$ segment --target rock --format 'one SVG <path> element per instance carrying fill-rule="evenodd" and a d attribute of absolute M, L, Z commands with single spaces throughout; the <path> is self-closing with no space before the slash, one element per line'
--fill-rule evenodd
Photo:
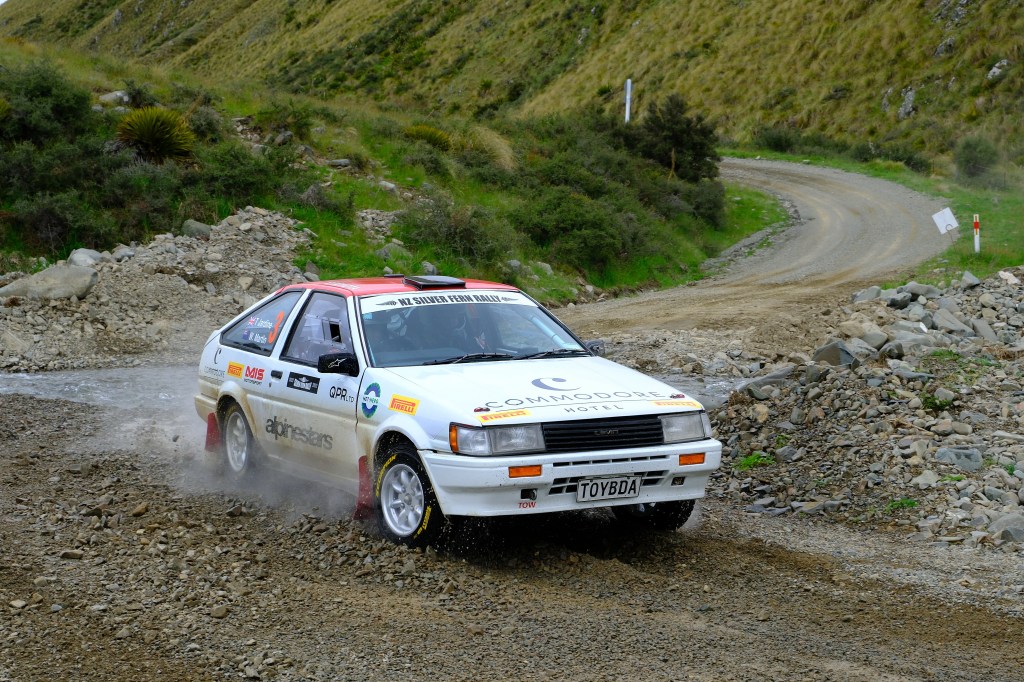
<path fill-rule="evenodd" d="M 1006 59 L 1002 59 L 990 68 L 986 75 L 986 79 L 990 81 L 996 80 L 1002 77 L 1004 71 L 1009 65 L 1009 61 Z"/>
<path fill-rule="evenodd" d="M 203 239 L 209 239 L 212 230 L 212 226 L 190 219 L 186 219 L 183 223 L 181 229 L 182 234 L 188 236 Z"/>
<path fill-rule="evenodd" d="M 947 402 L 951 402 L 957 397 L 955 393 L 943 387 L 938 387 L 934 392 L 934 396 L 936 400 L 941 401 Z"/>
<path fill-rule="evenodd" d="M 548 276 L 553 276 L 553 268 L 547 262 L 536 261 L 532 264 L 544 274 Z"/>
<path fill-rule="evenodd" d="M 974 288 L 981 284 L 981 281 L 969 271 L 964 271 L 960 279 L 960 286 L 965 289 Z"/>
<path fill-rule="evenodd" d="M 343 158 L 341 159 L 334 159 L 327 162 L 328 166 L 336 168 L 347 168 L 351 166 L 351 159 Z"/>
<path fill-rule="evenodd" d="M 103 255 L 99 252 L 91 249 L 80 248 L 71 252 L 67 260 L 68 264 L 84 267 L 92 267 L 98 263 L 103 259 Z"/>
<path fill-rule="evenodd" d="M 855 304 L 857 303 L 875 300 L 879 298 L 881 290 L 878 286 L 871 286 L 852 295 L 851 302 Z"/>
<path fill-rule="evenodd" d="M 823 362 L 835 366 L 848 366 L 855 368 L 859 366 L 860 362 L 843 341 L 834 341 L 817 349 L 812 356 L 812 360 L 816 362 Z"/>
<path fill-rule="evenodd" d="M 378 181 L 378 187 L 386 191 L 391 192 L 397 192 L 397 187 L 394 183 L 384 180 Z"/>
<path fill-rule="evenodd" d="M 907 291 L 911 293 L 915 296 L 922 296 L 926 298 L 936 298 L 942 295 L 942 291 L 934 286 L 921 284 L 912 281 L 901 287 L 901 290 Z"/>
<path fill-rule="evenodd" d="M 390 243 L 374 252 L 376 255 L 386 261 L 389 261 L 401 258 L 402 259 L 410 258 L 413 255 L 409 251 L 399 244 L 395 243 Z"/>
<path fill-rule="evenodd" d="M 135 507 L 130 513 L 130 516 L 135 517 L 140 517 L 148 512 L 149 508 L 148 502 L 142 502 Z"/>
<path fill-rule="evenodd" d="M 887 301 L 887 305 L 892 308 L 899 310 L 905 309 L 910 304 L 914 297 L 910 292 L 899 292 L 889 297 Z"/>
<path fill-rule="evenodd" d="M 210 611 L 210 617 L 217 619 L 223 619 L 228 615 L 229 611 L 228 607 L 225 605 L 217 605 L 212 607 Z"/>
<path fill-rule="evenodd" d="M 1015 286 L 1020 284 L 1020 280 L 1016 276 L 1009 272 L 1004 270 L 1000 270 L 997 274 L 999 278 L 1008 284 Z"/>
<path fill-rule="evenodd" d="M 990 523 L 988 527 L 988 532 L 999 539 L 1006 541 L 1024 542 L 1024 514 L 1016 513 L 1012 513 L 1003 515 Z"/>
<path fill-rule="evenodd" d="M 950 312 L 943 309 L 938 309 L 933 315 L 933 320 L 936 327 L 941 330 L 970 335 L 974 335 L 974 331 L 959 320 Z"/>
<path fill-rule="evenodd" d="M 976 471 L 982 467 L 983 459 L 982 454 L 979 450 L 972 448 L 939 448 L 935 454 L 936 461 L 953 465 L 961 469 L 968 471 Z"/>
<path fill-rule="evenodd" d="M 131 101 L 128 95 L 125 91 L 118 90 L 107 93 L 98 97 L 99 101 L 104 104 L 109 105 L 127 104 Z"/>
<path fill-rule="evenodd" d="M 999 340 L 989 323 L 984 320 L 979 318 L 976 318 L 971 321 L 972 330 L 979 336 L 990 343 L 998 343 Z"/>
<path fill-rule="evenodd" d="M 82 550 L 74 549 L 67 549 L 69 550 L 64 550 L 60 553 L 59 557 L 63 559 L 78 560 L 84 558 L 84 553 Z"/>
<path fill-rule="evenodd" d="M 918 476 L 913 478 L 910 483 L 917 486 L 923 490 L 934 486 L 940 479 L 939 475 L 935 472 L 931 470 L 926 470 Z"/>
<path fill-rule="evenodd" d="M 436 266 L 428 261 L 421 261 L 421 270 L 422 274 L 430 276 L 434 276 L 439 274 Z"/>
<path fill-rule="evenodd" d="M 31 276 L 19 279 L 0 289 L 0 298 L 12 296 L 22 296 L 33 299 L 59 299 L 75 297 L 80 300 L 86 297 L 99 281 L 98 273 L 93 268 L 71 265 L 55 265 Z"/>

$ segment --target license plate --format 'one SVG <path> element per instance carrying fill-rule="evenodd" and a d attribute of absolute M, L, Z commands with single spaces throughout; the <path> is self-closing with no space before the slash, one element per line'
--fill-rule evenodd
<path fill-rule="evenodd" d="M 577 485 L 577 502 L 600 500 L 638 497 L 640 490 L 641 476 L 625 476 L 620 477 L 581 479 Z"/>

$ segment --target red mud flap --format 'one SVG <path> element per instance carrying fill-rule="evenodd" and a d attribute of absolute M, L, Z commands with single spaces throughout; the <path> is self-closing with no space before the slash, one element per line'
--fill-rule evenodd
<path fill-rule="evenodd" d="M 367 462 L 367 457 L 363 456 L 358 461 L 359 485 L 355 509 L 352 516 L 356 520 L 365 520 L 373 517 L 373 510 L 374 502 L 371 490 L 371 486 L 370 473 Z"/>
<path fill-rule="evenodd" d="M 207 431 L 206 436 L 205 449 L 210 452 L 219 452 L 221 447 L 221 433 L 218 422 L 217 417 L 215 413 L 210 413 L 207 419 Z"/>

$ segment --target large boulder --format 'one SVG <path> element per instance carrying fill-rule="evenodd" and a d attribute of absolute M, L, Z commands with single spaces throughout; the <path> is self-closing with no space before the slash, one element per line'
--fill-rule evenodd
<path fill-rule="evenodd" d="M 813 355 L 812 360 L 819 363 L 823 363 L 835 366 L 848 366 L 855 368 L 860 365 L 860 361 L 855 354 L 846 344 L 841 341 L 836 340 L 817 349 Z"/>
<path fill-rule="evenodd" d="M 0 289 L 0 297 L 21 296 L 33 299 L 56 299 L 76 297 L 81 300 L 89 293 L 98 281 L 98 273 L 92 268 L 73 265 L 55 265 L 31 276 L 20 279 Z"/>
<path fill-rule="evenodd" d="M 1011 513 L 998 518 L 989 525 L 988 532 L 997 538 L 1006 541 L 1024 542 L 1024 514 L 1016 513 Z"/>

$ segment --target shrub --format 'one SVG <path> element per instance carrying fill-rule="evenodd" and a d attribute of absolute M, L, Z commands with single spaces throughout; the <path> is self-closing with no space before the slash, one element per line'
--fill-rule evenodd
<path fill-rule="evenodd" d="M 659 105 L 656 101 L 650 104 L 636 134 L 636 147 L 641 154 L 667 168 L 671 168 L 679 178 L 689 182 L 696 182 L 717 177 L 718 171 L 717 163 L 720 159 L 715 149 L 717 139 L 712 125 L 704 120 L 702 114 L 688 115 L 688 108 L 683 98 L 677 94 L 671 94 Z"/>
<path fill-rule="evenodd" d="M 297 138 L 301 140 L 308 140 L 311 134 L 315 115 L 312 107 L 304 103 L 291 100 L 285 102 L 274 102 L 269 107 L 258 112 L 254 118 L 257 125 L 268 132 L 289 130 Z"/>
<path fill-rule="evenodd" d="M 458 145 L 463 152 L 478 152 L 484 155 L 495 166 L 501 170 L 507 172 L 515 171 L 517 165 L 514 151 L 510 142 L 496 131 L 481 125 L 471 127 L 460 136 Z"/>
<path fill-rule="evenodd" d="M 55 138 L 67 139 L 78 135 L 90 129 L 96 117 L 90 106 L 89 92 L 71 83 L 53 66 L 45 62 L 37 62 L 25 66 L 0 69 L 0 96 L 6 101 L 9 108 L 6 116 L 0 117 L 0 141 L 14 142 L 25 141 L 38 145 Z"/>
<path fill-rule="evenodd" d="M 591 268 L 604 269 L 621 251 L 623 246 L 621 226 L 608 206 L 562 187 L 549 189 L 542 195 L 512 213 L 512 222 L 515 227 L 526 234 L 538 245 L 546 248 L 558 259 L 570 265 L 584 269 Z"/>
<path fill-rule="evenodd" d="M 483 207 L 470 205 L 457 206 L 444 197 L 435 195 L 427 202 L 403 214 L 401 222 L 411 241 L 432 247 L 444 257 L 453 256 L 467 258 L 480 263 L 494 262 L 513 247 L 515 239 L 507 223 L 490 210 Z"/>
<path fill-rule="evenodd" d="M 125 116 L 118 125 L 117 136 L 120 142 L 134 150 L 140 159 L 159 164 L 168 160 L 177 161 L 188 159 L 192 154 L 196 138 L 180 114 L 172 110 L 155 107 L 147 107 L 132 111 Z"/>
<path fill-rule="evenodd" d="M 931 161 L 907 145 L 899 144 L 883 147 L 881 154 L 882 158 L 903 163 L 906 167 L 916 172 L 922 173 L 929 172 L 931 168 Z"/>
<path fill-rule="evenodd" d="M 692 208 L 695 215 L 714 227 L 720 227 L 724 219 L 725 189 L 720 181 L 706 179 L 696 184 L 686 186 L 682 197 Z"/>
<path fill-rule="evenodd" d="M 64 255 L 78 244 L 106 243 L 116 232 L 113 221 L 107 216 L 92 209 L 85 203 L 77 192 L 72 191 L 57 194 L 43 193 L 14 202 L 9 220 L 13 230 L 25 244 L 37 252 L 43 252 L 52 257 Z"/>
<path fill-rule="evenodd" d="M 402 132 L 410 139 L 423 141 L 432 147 L 443 152 L 449 151 L 452 147 L 452 140 L 450 135 L 446 132 L 428 125 L 420 124 L 406 127 Z"/>
<path fill-rule="evenodd" d="M 788 126 L 775 125 L 759 127 L 753 134 L 753 142 L 756 146 L 782 153 L 789 153 L 796 147 L 800 140 L 800 132 L 793 128 Z"/>
<path fill-rule="evenodd" d="M 223 139 L 225 128 L 224 120 L 215 108 L 208 106 L 199 106 L 188 118 L 188 125 L 196 138 L 205 142 L 217 143 Z"/>
<path fill-rule="evenodd" d="M 148 84 L 140 84 L 131 79 L 125 79 L 124 91 L 128 101 L 127 103 L 130 108 L 139 109 L 156 106 L 160 103 L 152 92 Z"/>
<path fill-rule="evenodd" d="M 961 140 L 954 153 L 954 162 L 959 174 L 968 178 L 976 178 L 983 175 L 999 161 L 999 152 L 993 143 L 981 136 L 970 136 Z"/>
<path fill-rule="evenodd" d="M 448 177 L 450 174 L 445 157 L 437 148 L 423 142 L 418 142 L 409 153 L 403 157 L 403 162 L 411 166 L 421 166 L 427 174 L 439 177 Z"/>

